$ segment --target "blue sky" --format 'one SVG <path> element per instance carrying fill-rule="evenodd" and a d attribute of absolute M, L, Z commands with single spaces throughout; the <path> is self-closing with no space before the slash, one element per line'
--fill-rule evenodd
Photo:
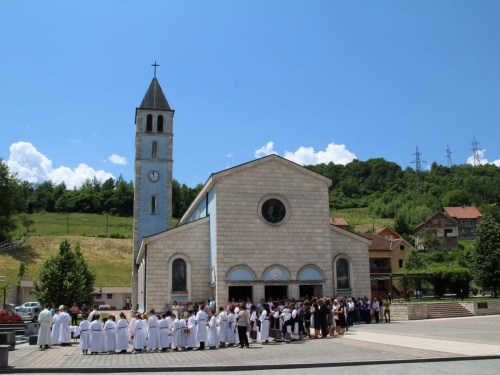
<path fill-rule="evenodd" d="M 38 182 L 48 178 L 77 186 L 84 177 L 97 174 L 99 178 L 123 175 L 126 180 L 133 180 L 135 107 L 139 106 L 153 76 L 152 63 L 159 62 L 157 77 L 172 108 L 176 110 L 174 121 L 174 178 L 191 186 L 206 180 L 210 174 L 272 152 L 304 164 L 333 160 L 338 163 L 381 157 L 408 167 L 418 145 L 423 161 L 446 164 L 446 148 L 449 144 L 454 164 L 465 164 L 470 157 L 472 136 L 477 138 L 483 162 L 500 164 L 499 136 L 500 130 L 500 2 L 496 1 L 227 1 L 38 1 L 4 0 L 0 2 L 0 114 L 0 155 L 20 177 Z"/>

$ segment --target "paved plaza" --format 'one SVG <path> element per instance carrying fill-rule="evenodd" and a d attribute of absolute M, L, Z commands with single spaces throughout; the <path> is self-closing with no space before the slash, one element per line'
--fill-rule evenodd
<path fill-rule="evenodd" d="M 362 365 L 386 363 L 445 361 L 461 359 L 490 358 L 500 359 L 500 316 L 443 319 L 385 323 L 365 325 L 357 325 L 344 336 L 317 340 L 309 340 L 288 344 L 283 343 L 266 345 L 256 344 L 247 349 L 233 348 L 199 351 L 110 355 L 81 355 L 77 343 L 70 347 L 56 347 L 46 350 L 39 350 L 37 346 L 21 345 L 9 353 L 9 368 L 1 370 L 0 372 L 80 372 L 167 371 L 192 371 L 244 369 L 250 370 L 279 369 L 290 367 L 325 366 L 338 364 L 347 365 Z"/>

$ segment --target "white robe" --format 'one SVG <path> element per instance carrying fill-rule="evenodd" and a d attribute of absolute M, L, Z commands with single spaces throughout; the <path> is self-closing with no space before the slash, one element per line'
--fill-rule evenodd
<path fill-rule="evenodd" d="M 181 336 L 182 347 L 186 347 L 187 339 L 187 335 L 184 331 L 184 327 L 185 329 L 187 327 L 187 323 L 185 319 L 181 319 L 180 322 L 182 335 Z"/>
<path fill-rule="evenodd" d="M 160 347 L 159 327 L 159 323 L 158 319 L 156 315 L 153 315 L 149 318 L 148 323 L 148 348 L 151 350 L 156 349 Z"/>
<path fill-rule="evenodd" d="M 129 346 L 128 335 L 128 327 L 129 325 L 127 320 L 122 318 L 116 324 L 117 335 L 116 340 L 116 350 L 128 350 Z"/>
<path fill-rule="evenodd" d="M 64 312 L 59 315 L 60 334 L 59 332 L 59 343 L 62 344 L 68 344 L 71 342 L 70 325 L 70 319 L 71 321 L 70 315 L 66 312 Z"/>
<path fill-rule="evenodd" d="M 52 342 L 51 337 L 51 328 L 53 320 L 52 315 L 48 309 L 45 309 L 40 312 L 38 319 L 40 326 L 39 330 L 38 335 L 37 345 L 51 345 Z"/>
<path fill-rule="evenodd" d="M 170 345 L 169 339 L 169 335 L 168 334 L 170 330 L 170 326 L 169 321 L 165 318 L 160 320 L 159 325 L 159 332 L 160 346 L 163 350 L 164 349 L 168 348 Z"/>
<path fill-rule="evenodd" d="M 205 312 L 203 311 L 198 311 L 198 312 L 195 319 L 197 326 L 197 334 L 196 338 L 198 342 L 206 342 L 207 340 L 207 325 L 206 327 L 207 320 L 207 316 Z"/>
<path fill-rule="evenodd" d="M 263 310 L 261 315 L 259 319 L 261 321 L 260 334 L 260 339 L 264 341 L 268 340 L 269 338 L 269 318 L 267 315 L 267 311 Z"/>
<path fill-rule="evenodd" d="M 295 321 L 295 322 L 292 326 L 291 338 L 295 340 L 298 340 L 299 338 L 299 325 L 298 321 Z M 296 309 L 294 309 L 291 315 L 291 316 L 295 320 L 298 314 L 298 313 Z"/>
<path fill-rule="evenodd" d="M 133 332 L 134 335 L 133 348 L 137 350 L 138 349 L 144 349 L 145 345 L 145 337 L 143 332 L 146 328 L 142 326 L 144 321 L 144 326 L 146 325 L 146 321 L 141 320 L 137 320 L 134 325 Z"/>
<path fill-rule="evenodd" d="M 208 335 L 208 346 L 211 347 L 216 347 L 218 343 L 217 322 L 216 316 L 212 316 L 209 322 Z"/>
<path fill-rule="evenodd" d="M 115 351 L 116 349 L 116 324 L 115 322 L 111 320 L 107 320 L 104 326 L 105 338 L 105 351 L 109 352 L 110 351 Z"/>
<path fill-rule="evenodd" d="M 227 320 L 228 324 L 227 338 L 227 342 L 230 344 L 235 344 L 239 341 L 237 341 L 236 332 L 235 319 L 235 315 L 231 312 L 228 316 Z"/>
<path fill-rule="evenodd" d="M 59 314 L 55 314 L 53 317 L 53 323 L 51 337 L 52 341 L 52 345 L 58 345 L 59 343 L 60 324 L 59 323 Z"/>
<path fill-rule="evenodd" d="M 79 326 L 80 332 L 80 340 L 79 347 L 81 350 L 85 350 L 90 348 L 90 329 L 91 325 L 89 321 L 87 320 L 82 320 Z"/>
<path fill-rule="evenodd" d="M 185 334 L 182 330 L 181 322 L 177 317 L 173 322 L 172 328 L 173 336 L 173 348 L 180 348 L 183 346 L 183 342 L 182 337 Z"/>
<path fill-rule="evenodd" d="M 219 325 L 218 332 L 218 338 L 219 342 L 225 343 L 227 340 L 227 333 L 228 329 L 227 314 L 224 310 L 219 314 L 218 325 Z"/>
<path fill-rule="evenodd" d="M 132 338 L 137 320 L 135 317 L 133 317 L 129 325 L 129 333 L 131 337 L 131 343 L 133 346 L 133 343 L 134 339 Z"/>
<path fill-rule="evenodd" d="M 166 319 L 168 326 L 168 331 L 170 332 L 172 330 L 173 324 L 173 319 L 169 316 L 168 315 Z M 173 335 L 168 335 L 168 346 L 170 346 L 173 342 Z"/>
<path fill-rule="evenodd" d="M 104 342 L 103 327 L 102 323 L 98 320 L 95 320 L 95 321 L 91 323 L 90 328 L 91 332 L 90 339 L 90 351 L 93 352 L 103 352 L 104 350 Z"/>
<path fill-rule="evenodd" d="M 186 343 L 186 347 L 191 348 L 197 347 L 196 346 L 196 340 L 197 334 L 195 318 L 191 315 L 188 320 L 187 327 L 190 330 L 187 334 Z"/>
<path fill-rule="evenodd" d="M 100 314 L 98 310 L 96 309 L 94 310 L 92 310 L 88 316 L 88 321 L 92 323 L 92 319 L 94 315 L 98 313 Z M 101 318 L 101 316 L 98 320 L 102 322 Z"/>
<path fill-rule="evenodd" d="M 250 317 L 251 331 L 257 332 L 258 330 L 257 319 L 257 315 L 256 311 L 252 312 L 252 313 Z"/>

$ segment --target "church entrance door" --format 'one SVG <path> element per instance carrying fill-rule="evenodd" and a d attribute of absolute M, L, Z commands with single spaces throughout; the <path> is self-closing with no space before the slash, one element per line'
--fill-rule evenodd
<path fill-rule="evenodd" d="M 241 300 L 246 301 L 247 298 L 251 298 L 249 299 L 252 300 L 252 286 L 229 286 L 229 300 L 233 298 L 237 301 Z"/>
<path fill-rule="evenodd" d="M 308 300 L 309 299 L 313 296 L 322 296 L 322 285 L 299 285 L 299 291 L 300 297 L 301 299 L 307 296 Z"/>
<path fill-rule="evenodd" d="M 286 285 L 274 285 L 270 286 L 265 286 L 265 300 L 268 301 L 272 296 L 273 300 L 278 301 L 282 299 L 283 297 L 288 298 L 287 287 Z"/>

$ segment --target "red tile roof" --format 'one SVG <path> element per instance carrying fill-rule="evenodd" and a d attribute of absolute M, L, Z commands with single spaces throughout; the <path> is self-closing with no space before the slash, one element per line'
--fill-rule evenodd
<path fill-rule="evenodd" d="M 330 224 L 338 226 L 349 226 L 349 224 L 345 219 L 341 217 L 336 217 L 338 218 L 330 218 Z"/>
<path fill-rule="evenodd" d="M 483 216 L 482 215 L 476 207 L 444 207 L 444 210 L 450 217 L 458 219 L 475 219 L 480 218 Z"/>
<path fill-rule="evenodd" d="M 371 245 L 368 246 L 369 250 L 385 250 L 385 251 L 394 249 L 396 245 L 397 245 L 403 240 L 401 239 L 397 239 L 392 241 L 383 237 L 379 236 L 375 234 L 359 234 L 362 236 L 372 241 Z"/>

